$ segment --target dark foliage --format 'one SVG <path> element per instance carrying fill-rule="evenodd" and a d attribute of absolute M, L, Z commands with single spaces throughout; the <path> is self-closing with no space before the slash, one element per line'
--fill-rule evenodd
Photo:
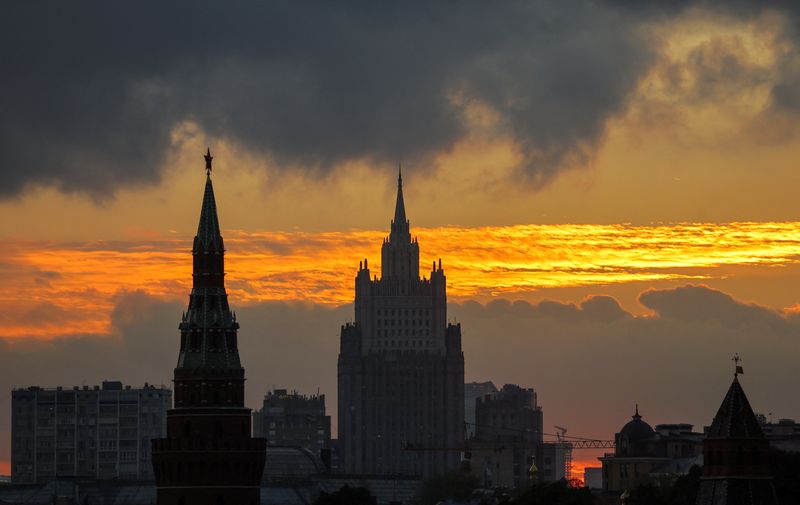
<path fill-rule="evenodd" d="M 770 451 L 770 458 L 774 479 L 774 483 L 779 504 L 796 504 L 800 503 L 800 454 L 775 450 Z"/>
<path fill-rule="evenodd" d="M 460 502 L 469 502 L 474 490 L 478 487 L 479 479 L 466 468 L 462 468 L 454 472 L 432 477 L 425 480 L 421 483 L 417 492 L 416 501 L 419 505 L 434 505 L 441 501 L 445 501 L 449 499 Z"/>
<path fill-rule="evenodd" d="M 660 483 L 650 480 L 646 480 L 630 490 L 630 495 L 626 503 L 628 505 L 694 505 L 703 469 L 697 466 L 693 466 L 687 475 L 683 475 L 670 484 Z"/>
<path fill-rule="evenodd" d="M 700 479 L 702 472 L 702 468 L 696 465 L 691 467 L 688 474 L 680 477 L 675 482 L 670 492 L 670 500 L 668 503 L 676 505 L 695 505 Z"/>
<path fill-rule="evenodd" d="M 365 487 L 357 487 L 353 488 L 346 485 L 337 491 L 332 493 L 321 492 L 315 501 L 313 505 L 377 505 L 377 500 Z"/>
<path fill-rule="evenodd" d="M 540 484 L 533 485 L 526 489 L 512 500 L 515 505 L 594 505 L 594 499 L 590 491 L 586 488 L 571 487 L 567 481 L 563 480 L 554 483 Z"/>

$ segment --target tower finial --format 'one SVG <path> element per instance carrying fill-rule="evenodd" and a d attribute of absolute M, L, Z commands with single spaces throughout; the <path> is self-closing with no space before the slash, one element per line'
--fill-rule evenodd
<path fill-rule="evenodd" d="M 205 169 L 206 167 L 207 175 L 209 175 L 212 170 L 212 163 L 213 157 L 210 152 L 210 148 L 207 148 L 207 152 L 204 156 L 204 157 L 206 164 Z"/>
<path fill-rule="evenodd" d="M 641 418 L 640 413 L 639 415 L 638 404 L 637 402 L 635 405 L 635 413 L 633 417 L 634 419 L 638 419 Z"/>
<path fill-rule="evenodd" d="M 734 378 L 738 377 L 739 374 L 743 374 L 743 367 L 739 364 L 741 363 L 741 359 L 737 352 L 736 354 L 735 352 L 733 359 L 732 357 L 732 361 L 734 361 L 735 365 L 735 369 Z"/>
<path fill-rule="evenodd" d="M 407 220 L 405 210 L 403 194 L 401 165 L 398 165 L 398 181 L 396 205 L 395 209 L 393 230 L 402 230 L 404 234 L 408 234 Z"/>

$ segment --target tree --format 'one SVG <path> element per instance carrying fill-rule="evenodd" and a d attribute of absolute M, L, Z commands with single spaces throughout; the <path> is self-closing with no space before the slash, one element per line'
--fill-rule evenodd
<path fill-rule="evenodd" d="M 646 478 L 630 490 L 626 505 L 691 505 L 695 504 L 702 469 L 696 465 L 691 467 L 688 473 L 679 477 L 673 481 L 665 480 L 659 482 Z"/>
<path fill-rule="evenodd" d="M 357 487 L 353 488 L 345 484 L 343 487 L 333 493 L 321 492 L 314 502 L 314 505 L 377 505 L 377 500 L 365 487 Z"/>
<path fill-rule="evenodd" d="M 776 449 L 770 450 L 770 461 L 772 470 L 774 477 L 774 484 L 779 504 L 795 504 L 800 503 L 800 453 L 794 452 L 786 452 Z"/>
<path fill-rule="evenodd" d="M 553 483 L 535 484 L 529 487 L 516 496 L 512 500 L 515 505 L 594 505 L 594 498 L 588 488 L 571 487 L 566 480 L 561 480 Z"/>
<path fill-rule="evenodd" d="M 478 477 L 474 475 L 466 468 L 461 469 L 442 475 L 432 477 L 422 481 L 417 492 L 416 502 L 422 505 L 434 505 L 442 501 L 451 500 L 459 502 L 468 502 L 479 483 Z"/>

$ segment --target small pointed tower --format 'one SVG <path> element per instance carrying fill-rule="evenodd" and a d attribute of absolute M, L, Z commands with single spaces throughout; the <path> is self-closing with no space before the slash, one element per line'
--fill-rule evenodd
<path fill-rule="evenodd" d="M 777 505 L 777 499 L 772 479 L 769 461 L 769 444 L 739 382 L 738 375 L 743 373 L 738 354 L 734 358 L 736 368 L 732 383 L 706 435 L 703 445 L 704 468 L 696 503 L 698 505 Z"/>
<path fill-rule="evenodd" d="M 193 245 L 193 285 L 187 310 L 180 323 L 180 346 L 177 365 L 174 371 L 174 408 L 167 412 L 167 438 L 153 440 L 152 455 L 159 505 L 258 505 L 260 501 L 260 484 L 265 462 L 266 440 L 251 438 L 251 411 L 244 406 L 244 371 L 239 358 L 237 336 L 238 324 L 228 304 L 224 281 L 224 243 L 221 235 L 213 187 L 210 175 L 212 157 L 209 149 L 205 156 L 207 177 L 197 233 Z"/>

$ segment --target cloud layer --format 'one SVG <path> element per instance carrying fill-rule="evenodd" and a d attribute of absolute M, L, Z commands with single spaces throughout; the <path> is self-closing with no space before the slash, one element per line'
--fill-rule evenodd
<path fill-rule="evenodd" d="M 800 399 L 785 395 L 786 385 L 800 383 L 800 372 L 795 365 L 800 356 L 800 319 L 736 300 L 722 292 L 701 286 L 687 286 L 675 289 L 646 291 L 640 300 L 654 315 L 639 318 L 623 310 L 613 297 L 593 296 L 578 304 L 545 301 L 537 303 L 497 301 L 484 305 L 473 302 L 450 305 L 450 317 L 462 323 L 467 380 L 492 380 L 499 384 L 513 382 L 536 388 L 545 412 L 546 426 L 565 425 L 576 435 L 609 438 L 624 422 L 637 401 L 649 423 L 674 422 L 709 423 L 726 390 L 732 374 L 731 356 L 737 351 L 745 358 L 744 386 L 755 409 L 782 417 L 800 417 Z M 177 352 L 177 322 L 184 305 L 132 291 L 119 297 L 113 312 L 114 337 L 87 336 L 51 341 L 6 342 L 0 338 L 0 384 L 7 388 L 37 384 L 42 386 L 95 384 L 105 379 L 119 379 L 132 384 L 147 382 L 169 384 Z M 316 305 L 271 302 L 236 308 L 242 327 L 240 334 L 242 360 L 247 370 L 247 405 L 258 406 L 268 387 L 285 387 L 327 393 L 329 413 L 336 417 L 336 366 L 339 326 L 352 315 L 352 306 L 326 307 Z M 9 440 L 9 402 L 0 403 L 0 439 Z M 9 458 L 7 453 L 0 453 L 0 460 Z"/>
<path fill-rule="evenodd" d="M 441 257 L 451 285 L 447 286 L 451 300 L 541 296 L 541 290 L 616 285 L 640 282 L 684 282 L 689 279 L 715 280 L 749 268 L 796 267 L 800 264 L 800 222 L 775 223 L 685 224 L 650 226 L 614 225 L 526 225 L 466 228 L 450 227 L 414 229 L 424 249 L 421 272 L 425 275 L 430 261 Z M 0 335 L 8 338 L 52 338 L 73 334 L 108 332 L 112 321 L 109 316 L 120 292 L 141 290 L 153 296 L 182 300 L 190 288 L 190 242 L 174 236 L 144 240 L 73 242 L 68 243 L 8 241 L 0 270 L 7 288 L 0 301 L 8 310 L 0 315 Z M 351 301 L 356 258 L 370 258 L 372 272 L 379 275 L 380 265 L 374 248 L 386 232 L 353 230 L 340 232 L 226 232 L 227 256 L 227 289 L 238 305 L 272 301 L 301 301 L 337 306 Z M 599 298 L 586 311 L 602 308 Z M 792 279 L 784 269 L 786 284 Z"/>
<path fill-rule="evenodd" d="M 57 3 L 12 2 L 0 23 L 0 53 L 6 66 L 0 92 L 4 98 L 0 126 L 0 150 L 5 158 L 0 171 L 0 196 L 12 196 L 32 185 L 54 185 L 68 191 L 85 191 L 102 198 L 121 186 L 158 181 L 174 128 L 189 121 L 215 139 L 227 139 L 278 161 L 278 165 L 324 170 L 347 160 L 418 164 L 452 147 L 470 128 L 469 108 L 477 105 L 493 114 L 496 133 L 514 139 L 529 179 L 540 184 L 551 179 L 558 169 L 586 161 L 602 137 L 607 120 L 620 112 L 658 52 L 657 42 L 647 35 L 647 22 L 678 16 L 691 1 L 650 8 L 632 7 L 626 2 L 582 2 L 336 2 L 229 2 L 222 4 L 187 2 L 145 2 L 122 7 L 96 1 L 67 6 Z M 776 105 L 789 109 L 796 102 L 791 85 L 798 74 L 791 50 L 779 64 L 785 71 L 775 89 Z M 751 17 L 757 10 L 725 5 L 724 11 Z M 711 9 L 714 2 L 698 2 Z"/>

